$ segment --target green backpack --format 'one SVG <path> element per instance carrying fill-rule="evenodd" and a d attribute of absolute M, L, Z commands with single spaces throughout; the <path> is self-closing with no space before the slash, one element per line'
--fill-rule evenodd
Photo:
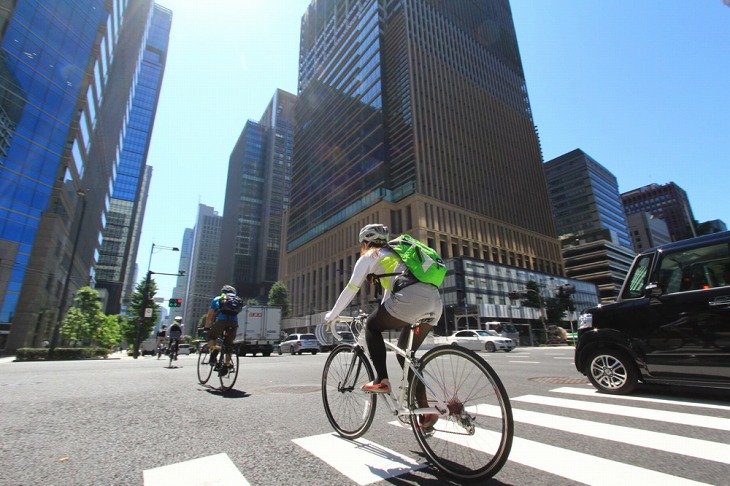
<path fill-rule="evenodd" d="M 447 268 L 443 260 L 436 251 L 420 241 L 407 234 L 403 235 L 389 242 L 389 246 L 398 254 L 408 269 L 419 281 L 431 284 L 437 287 L 441 286 L 447 272 Z"/>

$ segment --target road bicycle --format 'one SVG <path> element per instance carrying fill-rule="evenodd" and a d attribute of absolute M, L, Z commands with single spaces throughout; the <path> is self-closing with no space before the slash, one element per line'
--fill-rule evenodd
<path fill-rule="evenodd" d="M 412 349 L 413 337 L 422 323 L 431 323 L 432 318 L 424 318 L 411 325 L 406 348 L 402 349 L 386 340 L 385 345 L 405 360 L 400 384 L 391 381 L 391 391 L 381 395 L 391 415 L 399 419 L 398 425 L 411 427 L 420 446 L 432 464 L 445 473 L 461 481 L 476 481 L 496 475 L 507 461 L 511 448 L 514 432 L 514 425 L 510 400 L 501 380 L 491 366 L 473 351 L 454 345 L 440 345 L 426 351 L 420 359 Z M 363 338 L 355 344 L 340 344 L 333 349 L 325 364 L 322 377 L 322 398 L 328 420 L 338 434 L 346 439 L 356 439 L 366 433 L 374 419 L 377 402 L 376 394 L 361 391 L 361 386 L 375 379 L 373 370 L 365 351 Z M 357 335 L 364 324 L 367 314 L 360 314 L 352 320 L 352 332 Z M 339 339 L 337 332 L 332 329 L 333 337 Z"/>
<path fill-rule="evenodd" d="M 225 343 L 225 339 L 231 330 L 227 328 L 223 332 L 223 337 L 217 338 L 218 350 L 214 366 L 210 364 L 211 353 L 206 345 L 202 347 L 199 355 L 197 371 L 200 384 L 206 384 L 209 380 L 213 372 L 217 372 L 220 382 L 220 391 L 228 391 L 232 389 L 237 379 L 239 367 L 239 357 L 234 345 L 229 345 Z M 222 366 L 227 367 L 221 372 Z"/>
<path fill-rule="evenodd" d="M 178 349 L 179 351 L 178 344 L 179 344 L 177 339 L 171 339 L 168 350 L 169 358 L 169 366 L 171 369 L 173 365 L 173 361 L 177 360 L 178 354 Z"/>

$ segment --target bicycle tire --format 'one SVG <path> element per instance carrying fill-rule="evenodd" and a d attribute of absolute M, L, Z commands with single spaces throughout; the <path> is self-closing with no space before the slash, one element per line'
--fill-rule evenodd
<path fill-rule="evenodd" d="M 206 384 L 210 378 L 214 367 L 210 365 L 209 358 L 209 352 L 206 350 L 201 350 L 198 360 L 198 364 L 197 369 L 198 377 L 200 384 Z"/>
<path fill-rule="evenodd" d="M 375 394 L 363 392 L 361 386 L 373 380 L 374 374 L 368 359 L 361 348 L 348 345 L 339 345 L 330 352 L 324 367 L 322 377 L 322 397 L 324 409 L 328 419 L 333 428 L 340 436 L 350 439 L 361 437 L 370 427 L 374 419 L 377 401 Z M 352 372 L 348 378 L 347 374 L 352 364 Z"/>
<path fill-rule="evenodd" d="M 236 382 L 239 370 L 239 357 L 237 353 L 231 350 L 225 353 L 224 352 L 218 353 L 224 361 L 220 364 L 228 367 L 224 374 L 219 374 L 220 388 L 223 391 L 228 391 L 232 389 Z M 230 356 L 230 360 L 225 360 L 226 355 Z"/>
<path fill-rule="evenodd" d="M 419 445 L 433 464 L 447 474 L 461 481 L 472 482 L 491 477 L 500 471 L 508 459 L 514 435 L 514 424 L 509 397 L 499 377 L 490 365 L 473 351 L 455 346 L 441 345 L 425 353 L 420 363 L 419 370 L 433 389 L 447 400 L 447 416 L 442 416 L 432 427 L 425 429 L 419 428 L 419 416 L 411 414 L 411 425 Z M 423 386 L 416 374 L 411 377 L 409 388 L 409 404 L 412 408 L 418 408 L 418 388 L 426 389 L 425 395 L 429 406 L 437 405 L 432 391 Z"/>

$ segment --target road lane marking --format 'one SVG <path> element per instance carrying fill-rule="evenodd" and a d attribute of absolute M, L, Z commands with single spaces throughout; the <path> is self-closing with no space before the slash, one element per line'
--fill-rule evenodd
<path fill-rule="evenodd" d="M 160 467 L 143 471 L 143 486 L 168 486 L 172 484 L 183 484 L 189 486 L 251 486 L 248 482 L 230 459 L 226 453 L 204 457 L 183 462 Z"/>
<path fill-rule="evenodd" d="M 329 433 L 292 440 L 292 441 L 337 470 L 345 476 L 360 485 L 366 485 L 370 484 L 426 467 L 426 465 L 399 453 L 362 438 L 351 440 L 345 439 L 334 433 Z"/>
<path fill-rule="evenodd" d="M 636 396 L 632 395 L 610 395 L 598 392 L 598 390 L 591 388 L 560 387 L 549 391 L 553 392 L 583 396 L 591 396 L 596 397 L 632 401 L 636 401 L 693 407 L 705 408 L 730 411 L 730 406 L 715 404 L 692 402 L 662 398 Z"/>
<path fill-rule="evenodd" d="M 513 409 L 513 419 L 518 422 L 621 443 L 723 463 L 730 464 L 730 444 L 726 444 L 663 433 L 649 431 L 628 427 L 608 424 L 518 409 Z M 495 417 L 501 417 L 501 412 L 497 406 L 484 404 L 466 408 L 473 413 Z"/>
<path fill-rule="evenodd" d="M 514 363 L 531 364 L 540 364 L 540 362 L 538 361 L 519 361 L 511 360 L 510 363 Z"/>
<path fill-rule="evenodd" d="M 523 402 L 592 412 L 666 422 L 678 424 L 730 431 L 730 419 L 652 409 L 639 408 L 626 406 L 573 400 L 533 395 L 526 395 L 510 399 L 513 402 Z"/>
<path fill-rule="evenodd" d="M 631 465 L 525 439 L 514 437 L 508 461 L 517 463 L 575 481 L 596 486 L 615 486 L 618 478 L 630 478 L 630 484 L 658 484 L 670 486 L 706 485 L 707 484 Z M 431 440 L 437 439 L 468 447 L 463 433 L 449 433 L 451 429 L 457 429 L 453 422 L 441 421 L 444 430 L 437 430 Z M 476 429 L 475 434 L 469 437 L 469 443 L 473 443 L 475 438 L 481 443 L 487 444 L 486 450 L 493 450 L 500 439 L 499 433 L 482 429 Z M 394 426 L 398 422 L 391 422 Z"/>

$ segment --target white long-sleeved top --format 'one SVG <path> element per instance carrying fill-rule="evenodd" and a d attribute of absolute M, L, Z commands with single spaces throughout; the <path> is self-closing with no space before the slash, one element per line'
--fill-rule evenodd
<path fill-rule="evenodd" d="M 325 316 L 325 321 L 330 322 L 337 318 L 345 309 L 360 289 L 369 274 L 382 275 L 380 274 L 400 273 L 407 269 L 405 265 L 394 251 L 387 247 L 381 248 L 372 248 L 359 258 L 356 263 L 351 277 L 348 283 L 339 296 L 333 308 Z M 384 290 L 382 301 L 388 300 L 392 287 L 391 283 L 394 277 L 382 277 L 380 280 Z"/>

